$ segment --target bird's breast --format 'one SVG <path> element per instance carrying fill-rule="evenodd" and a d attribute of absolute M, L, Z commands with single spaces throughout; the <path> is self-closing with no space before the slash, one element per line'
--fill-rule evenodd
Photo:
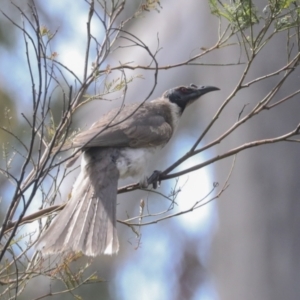
<path fill-rule="evenodd" d="M 120 178 L 133 177 L 137 177 L 141 178 L 145 176 L 148 168 L 152 160 L 153 155 L 155 154 L 156 148 L 152 147 L 153 148 L 124 148 L 119 152 L 119 156 L 116 160 L 116 165 L 119 171 Z"/>

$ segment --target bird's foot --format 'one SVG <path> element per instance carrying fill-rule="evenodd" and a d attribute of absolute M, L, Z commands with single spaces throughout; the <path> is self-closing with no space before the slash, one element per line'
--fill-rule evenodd
<path fill-rule="evenodd" d="M 161 182 L 159 178 L 161 173 L 161 171 L 155 170 L 152 174 L 147 180 L 148 185 L 152 184 L 153 188 L 155 189 L 160 186 Z"/>
<path fill-rule="evenodd" d="M 161 171 L 159 171 L 155 170 L 150 177 L 146 177 L 146 176 L 140 180 L 139 184 L 140 188 L 146 189 L 147 188 L 152 184 L 153 188 L 155 189 L 160 186 L 161 180 L 160 182 L 159 177 L 161 173 Z"/>

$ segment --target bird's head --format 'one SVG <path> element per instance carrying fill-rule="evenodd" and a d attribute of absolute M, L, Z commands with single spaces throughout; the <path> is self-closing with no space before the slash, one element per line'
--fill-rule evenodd
<path fill-rule="evenodd" d="M 167 91 L 163 94 L 163 98 L 168 98 L 170 102 L 177 104 L 181 109 L 182 113 L 183 112 L 185 108 L 203 95 L 209 92 L 219 90 L 219 88 L 212 86 L 199 86 L 199 87 L 194 84 L 190 84 L 190 86 L 181 86 L 171 89 Z"/>

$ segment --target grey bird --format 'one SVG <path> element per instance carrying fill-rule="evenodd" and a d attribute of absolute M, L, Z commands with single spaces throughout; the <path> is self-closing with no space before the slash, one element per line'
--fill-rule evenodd
<path fill-rule="evenodd" d="M 70 198 L 65 207 L 54 220 L 38 242 L 37 249 L 41 250 L 42 255 L 62 253 L 81 252 L 85 255 L 92 256 L 117 253 L 119 248 L 119 244 L 116 227 L 117 186 L 119 178 L 134 177 L 139 177 L 142 186 L 147 185 L 146 172 L 151 158 L 156 150 L 165 146 L 171 138 L 178 124 L 179 119 L 186 107 L 203 95 L 209 92 L 219 90 L 219 88 L 211 86 L 197 86 L 193 84 L 189 86 L 179 86 L 166 91 L 160 98 L 147 102 L 128 105 L 121 109 L 113 109 L 91 126 L 91 128 L 78 134 L 70 144 L 66 145 L 63 149 L 74 148 L 80 148 L 82 152 L 81 172 L 73 187 Z"/>

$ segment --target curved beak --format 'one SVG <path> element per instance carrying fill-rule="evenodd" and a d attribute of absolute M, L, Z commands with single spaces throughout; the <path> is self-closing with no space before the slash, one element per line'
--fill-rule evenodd
<path fill-rule="evenodd" d="M 200 86 L 202 87 L 197 87 L 197 91 L 199 96 L 201 96 L 209 92 L 213 91 L 220 90 L 218 87 L 210 86 Z"/>

